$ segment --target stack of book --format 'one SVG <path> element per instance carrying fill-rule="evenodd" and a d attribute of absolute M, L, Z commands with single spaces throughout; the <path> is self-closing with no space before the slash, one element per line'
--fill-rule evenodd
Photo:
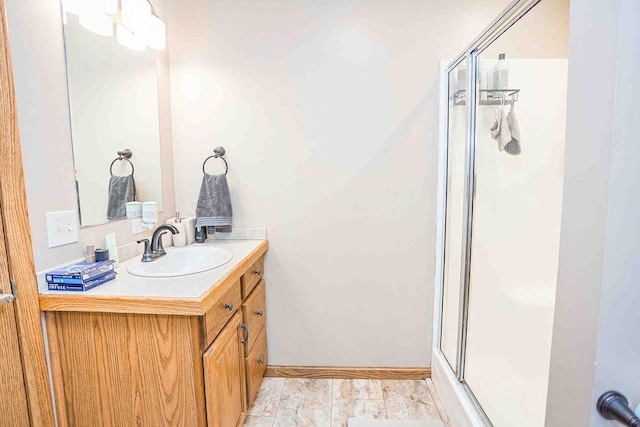
<path fill-rule="evenodd" d="M 45 276 L 49 290 L 80 291 L 86 291 L 114 279 L 117 273 L 114 269 L 115 260 L 108 260 L 91 263 L 83 262 L 65 267 L 61 269 L 47 272 Z"/>

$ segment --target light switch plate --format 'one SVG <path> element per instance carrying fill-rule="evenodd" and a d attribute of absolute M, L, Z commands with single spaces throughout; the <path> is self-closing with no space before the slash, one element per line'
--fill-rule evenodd
<path fill-rule="evenodd" d="M 60 246 L 76 242 L 78 242 L 78 213 L 74 210 L 69 211 L 49 212 L 46 215 L 48 242 L 49 248 Z"/>

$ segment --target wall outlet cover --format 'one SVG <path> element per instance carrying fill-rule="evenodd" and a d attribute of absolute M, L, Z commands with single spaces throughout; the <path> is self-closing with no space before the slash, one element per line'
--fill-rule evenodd
<path fill-rule="evenodd" d="M 147 230 L 143 227 L 142 218 L 136 218 L 131 220 L 131 232 L 133 235 L 141 233 Z"/>
<path fill-rule="evenodd" d="M 69 211 L 47 212 L 46 215 L 48 243 L 49 247 L 50 248 L 56 247 L 76 242 L 78 242 L 78 214 L 76 210 Z"/>

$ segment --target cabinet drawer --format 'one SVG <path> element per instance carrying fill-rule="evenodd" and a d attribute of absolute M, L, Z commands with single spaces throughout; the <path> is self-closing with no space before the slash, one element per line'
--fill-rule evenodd
<path fill-rule="evenodd" d="M 266 320 L 265 280 L 261 280 L 260 282 L 245 301 L 242 306 L 243 322 L 247 328 L 249 336 L 248 342 L 245 345 L 245 357 L 249 352 L 257 339 L 259 333 L 265 324 Z"/>
<path fill-rule="evenodd" d="M 242 303 L 240 288 L 240 281 L 236 281 L 229 289 L 207 312 L 204 317 L 204 325 L 205 345 L 208 346 L 218 334 L 236 310 Z"/>
<path fill-rule="evenodd" d="M 255 343 L 249 354 L 245 359 L 246 369 L 248 403 L 250 406 L 255 397 L 263 378 L 268 362 L 266 332 L 266 328 L 263 328 L 258 335 Z"/>
<path fill-rule="evenodd" d="M 247 271 L 242 277 L 242 295 L 243 299 L 247 297 L 251 292 L 255 286 L 259 283 L 262 278 L 264 274 L 264 257 L 262 257 L 254 263 Z"/>

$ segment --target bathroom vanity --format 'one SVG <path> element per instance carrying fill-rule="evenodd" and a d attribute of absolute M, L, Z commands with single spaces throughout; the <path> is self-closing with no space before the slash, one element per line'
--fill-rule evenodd
<path fill-rule="evenodd" d="M 234 426 L 243 424 L 247 410 L 255 397 L 267 365 L 265 288 L 263 260 L 269 244 L 263 240 L 215 241 L 214 245 L 225 247 L 233 253 L 233 259 L 225 265 L 202 273 L 172 278 L 150 278 L 133 276 L 126 271 L 126 262 L 120 265 L 117 279 L 85 293 L 47 292 L 40 295 L 40 306 L 45 313 L 58 421 L 60 426 L 111 425 L 129 425 Z"/>

